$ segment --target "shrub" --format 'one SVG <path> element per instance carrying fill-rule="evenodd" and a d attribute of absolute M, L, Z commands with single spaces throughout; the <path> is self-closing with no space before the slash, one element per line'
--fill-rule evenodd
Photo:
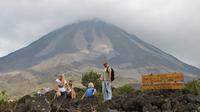
<path fill-rule="evenodd" d="M 191 81 L 184 85 L 187 87 L 185 89 L 191 93 L 196 95 L 200 95 L 200 80 L 195 80 Z"/>
<path fill-rule="evenodd" d="M 7 104 L 9 99 L 8 94 L 7 96 L 5 91 L 2 91 L 0 94 L 0 106 L 5 105 Z"/>
<path fill-rule="evenodd" d="M 134 92 L 134 90 L 133 86 L 129 85 L 131 84 L 127 84 L 125 85 L 115 89 L 113 89 L 113 95 L 115 96 L 123 94 L 125 94 L 129 93 Z"/>
<path fill-rule="evenodd" d="M 89 82 L 95 83 L 94 84 L 94 85 L 98 92 L 101 92 L 102 85 L 100 79 L 99 81 L 100 76 L 97 74 L 98 73 L 92 70 L 89 70 L 89 71 L 82 74 L 82 84 L 86 87 L 87 87 Z"/>
<path fill-rule="evenodd" d="M 197 110 L 197 112 L 200 112 L 200 105 Z"/>

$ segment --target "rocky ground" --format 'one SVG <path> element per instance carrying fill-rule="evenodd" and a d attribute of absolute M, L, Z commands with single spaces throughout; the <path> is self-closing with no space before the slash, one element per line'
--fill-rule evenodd
<path fill-rule="evenodd" d="M 3 106 L 0 107 L 0 112 L 197 112 L 200 105 L 200 96 L 195 95 L 187 93 L 184 91 L 155 91 L 151 92 L 147 92 L 143 93 L 137 92 L 126 94 L 114 97 L 113 100 L 103 103 L 96 97 L 86 98 L 82 100 L 76 99 L 73 100 L 67 99 L 60 97 L 54 99 L 52 93 L 50 92 L 43 95 L 30 96 L 28 95 L 23 97 L 16 102 L 13 102 L 7 105 Z"/>

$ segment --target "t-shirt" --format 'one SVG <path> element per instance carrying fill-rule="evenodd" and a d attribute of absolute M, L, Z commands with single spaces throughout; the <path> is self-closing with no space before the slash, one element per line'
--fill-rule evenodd
<path fill-rule="evenodd" d="M 59 87 L 59 91 L 61 92 L 65 92 L 66 90 L 66 89 L 62 83 L 59 79 L 56 79 L 56 82 Z M 66 82 L 66 80 L 64 84 L 68 83 Z"/>
<path fill-rule="evenodd" d="M 93 96 L 93 95 L 95 91 L 95 89 L 93 88 L 87 88 L 86 93 L 86 97 L 88 97 Z"/>
<path fill-rule="evenodd" d="M 104 73 L 103 78 L 105 81 L 110 80 L 109 73 L 108 71 L 112 71 L 110 69 L 110 67 L 104 69 Z"/>

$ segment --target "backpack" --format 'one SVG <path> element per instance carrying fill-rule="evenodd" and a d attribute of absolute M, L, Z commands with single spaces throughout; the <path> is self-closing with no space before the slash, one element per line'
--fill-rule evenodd
<path fill-rule="evenodd" d="M 110 67 L 111 71 L 111 81 L 114 81 L 115 77 L 115 76 L 113 68 Z M 108 68 L 107 71 L 108 73 Z"/>

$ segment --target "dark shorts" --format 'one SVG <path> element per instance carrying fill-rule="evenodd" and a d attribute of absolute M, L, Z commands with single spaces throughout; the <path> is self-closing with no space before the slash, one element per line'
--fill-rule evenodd
<path fill-rule="evenodd" d="M 61 96 L 65 98 L 66 98 L 67 94 L 66 92 L 61 92 Z"/>

